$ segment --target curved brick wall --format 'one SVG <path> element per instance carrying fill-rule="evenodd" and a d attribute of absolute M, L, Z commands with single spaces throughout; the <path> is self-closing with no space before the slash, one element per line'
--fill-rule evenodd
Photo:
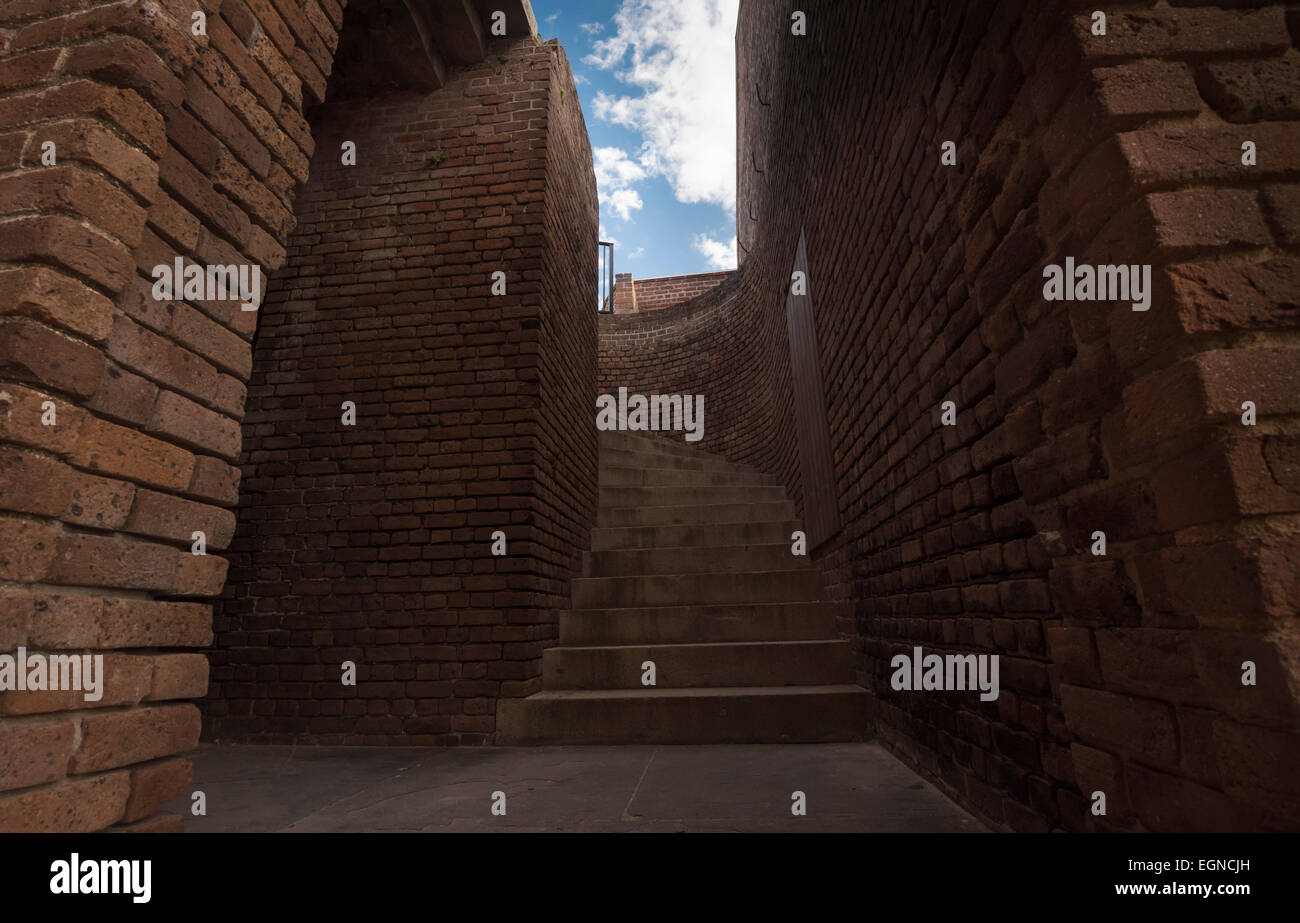
<path fill-rule="evenodd" d="M 633 280 L 636 303 L 636 311 L 640 312 L 665 308 L 696 298 L 725 281 L 732 276 L 733 272 L 714 272 L 706 273 Z"/>
<path fill-rule="evenodd" d="M 320 151 L 299 197 L 298 221 L 284 269 L 273 278 L 262 313 L 246 417 L 240 522 L 231 551 L 231 577 L 215 619 L 212 685 L 205 707 L 205 738 L 256 742 L 385 745 L 484 743 L 493 731 L 496 699 L 536 692 L 542 646 L 555 637 L 554 609 L 565 604 L 594 513 L 595 438 L 589 423 L 593 384 L 595 260 L 595 187 L 588 142 L 567 63 L 558 45 L 525 39 L 495 43 L 488 59 L 459 71 L 434 93 L 405 92 L 325 104 L 313 116 Z M 358 165 L 342 166 L 338 152 L 345 138 L 358 144 Z M 506 272 L 506 294 L 490 295 L 491 272 Z M 356 663 L 356 686 L 340 685 L 342 662 Z M 341 426 L 341 405 L 356 403 L 356 425 Z M 505 533 L 508 555 L 492 555 L 492 534 Z"/>
<path fill-rule="evenodd" d="M 771 438 L 780 407 L 780 389 L 769 387 L 770 357 L 786 347 L 783 329 L 776 335 L 763 324 L 753 290 L 760 281 L 758 272 L 731 278 L 694 299 L 647 314 L 600 315 L 598 393 L 617 394 L 619 386 L 640 394 L 703 394 L 705 398 L 704 438 L 697 445 L 707 451 L 723 453 L 735 460 L 772 469 L 781 467 L 782 450 L 779 439 Z"/>
<path fill-rule="evenodd" d="M 725 290 L 649 316 L 601 318 L 601 387 L 661 393 L 693 389 L 712 401 L 704 445 L 778 474 L 802 497 L 791 401 L 784 295 L 801 228 L 804 232 L 842 528 L 817 553 L 879 707 L 877 734 L 891 749 L 997 828 L 1021 830 L 1295 829 L 1300 823 L 1297 614 L 1300 608 L 1296 418 L 1300 353 L 1289 337 L 1300 292 L 1295 212 L 1298 99 L 1276 77 L 1296 74 L 1295 20 L 1276 4 L 1249 10 L 1183 6 L 1111 12 L 1107 36 L 1091 36 L 1088 14 L 1059 3 L 972 2 L 845 4 L 810 13 L 807 37 L 788 34 L 793 3 L 743 4 L 738 31 L 740 277 Z M 890 657 L 912 650 L 1000 655 L 1000 698 L 893 691 Z M 1065 260 L 1154 264 L 1153 305 L 1044 301 L 1042 267 Z M 1243 399 L 1261 408 L 1258 427 L 1240 425 Z M 1260 145 L 1256 167 L 1240 164 L 1244 138 Z M 957 142 L 957 165 L 939 165 L 942 141 Z M 940 426 L 942 400 L 957 405 L 957 426 Z M 1241 685 L 1242 661 L 1257 663 L 1258 686 Z M 1094 530 L 1109 537 L 1104 558 L 1089 551 Z M 1091 814 L 1092 792 L 1107 793 L 1107 815 Z"/>

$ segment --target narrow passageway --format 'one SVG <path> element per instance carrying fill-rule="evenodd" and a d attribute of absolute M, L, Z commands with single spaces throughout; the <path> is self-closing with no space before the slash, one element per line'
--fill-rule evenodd
<path fill-rule="evenodd" d="M 1094 10 L 1066 0 L 622 0 L 585 23 L 550 0 L 540 22 L 529 0 L 0 1 L 0 832 L 316 829 L 967 829 L 973 822 L 1001 833 L 1300 831 L 1300 129 L 1300 11 L 1294 2 L 1148 1 Z M 698 233 L 646 220 L 634 242 L 611 218 L 656 213 L 647 189 L 708 209 L 649 125 L 622 135 L 637 111 L 693 147 L 735 106 L 701 167 L 725 220 Z M 696 431 L 602 424 L 603 401 L 629 393 L 701 403 Z M 614 99 L 610 91 L 652 57 L 666 74 L 661 91 L 712 81 L 693 109 L 672 93 Z M 698 264 L 651 265 L 655 240 Z M 685 37 L 676 60 L 659 46 L 668 23 Z"/>

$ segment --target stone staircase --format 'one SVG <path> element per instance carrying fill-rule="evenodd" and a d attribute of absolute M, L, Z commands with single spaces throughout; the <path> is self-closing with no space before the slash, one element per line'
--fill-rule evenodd
<path fill-rule="evenodd" d="M 849 642 L 838 639 L 830 606 L 818 600 L 821 579 L 806 557 L 791 554 L 791 533 L 798 528 L 794 506 L 772 478 L 680 441 L 621 432 L 600 434 L 599 514 L 581 576 L 572 582 L 572 609 L 560 615 L 558 645 L 543 652 L 543 691 L 527 698 L 498 700 L 496 741 L 501 744 L 814 742 L 860 740 L 867 734 L 871 697 L 853 682 Z M 642 686 L 642 663 L 654 661 L 657 685 Z"/>

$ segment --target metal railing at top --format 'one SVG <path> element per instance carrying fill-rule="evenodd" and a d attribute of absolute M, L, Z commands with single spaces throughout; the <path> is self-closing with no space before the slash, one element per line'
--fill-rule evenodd
<path fill-rule="evenodd" d="M 613 242 L 598 241 L 598 265 L 600 269 L 600 276 L 598 286 L 598 313 L 609 313 L 613 312 L 614 271 L 613 250 L 614 246 Z"/>

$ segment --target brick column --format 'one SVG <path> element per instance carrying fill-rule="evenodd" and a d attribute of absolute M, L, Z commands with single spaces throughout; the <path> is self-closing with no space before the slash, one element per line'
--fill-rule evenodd
<path fill-rule="evenodd" d="M 635 313 L 637 310 L 635 284 L 631 273 L 622 273 L 615 276 L 615 285 L 613 295 L 613 313 L 620 314 Z"/>

